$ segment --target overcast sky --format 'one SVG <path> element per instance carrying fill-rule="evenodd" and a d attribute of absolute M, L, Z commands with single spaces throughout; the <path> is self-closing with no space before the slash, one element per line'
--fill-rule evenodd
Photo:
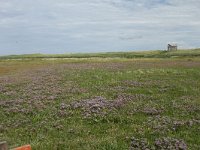
<path fill-rule="evenodd" d="M 159 49 L 166 49 L 167 42 L 177 43 L 183 48 L 193 48 L 200 47 L 200 0 L 0 0 L 0 55 L 32 53 L 64 53 L 91 52 L 114 51 L 144 50 Z"/>

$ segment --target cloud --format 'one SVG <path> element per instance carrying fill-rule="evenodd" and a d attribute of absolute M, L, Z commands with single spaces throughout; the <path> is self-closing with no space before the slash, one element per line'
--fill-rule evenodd
<path fill-rule="evenodd" d="M 199 47 L 199 37 L 200 31 L 199 27 L 200 23 L 200 13 L 199 9 L 200 5 L 200 1 L 196 0 L 110 0 L 55 0 L 9 0 L 0 0 L 0 55 L 26 53 L 56 53 L 79 52 L 91 52 L 106 51 L 129 50 L 160 49 L 165 49 L 167 43 L 172 41 L 177 43 L 183 47 Z"/>

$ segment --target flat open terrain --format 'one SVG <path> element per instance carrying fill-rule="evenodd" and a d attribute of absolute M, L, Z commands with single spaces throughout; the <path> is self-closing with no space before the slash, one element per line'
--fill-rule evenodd
<path fill-rule="evenodd" d="M 9 59 L 5 58 L 0 60 L 0 140 L 6 140 L 12 148 L 26 144 L 30 144 L 34 150 L 79 149 L 103 149 L 113 149 L 117 150 L 132 149 L 183 149 L 195 150 L 200 149 L 200 56 L 180 58 L 133 58 L 129 59 L 125 58 L 76 58 L 56 59 L 48 58 L 26 59 Z"/>

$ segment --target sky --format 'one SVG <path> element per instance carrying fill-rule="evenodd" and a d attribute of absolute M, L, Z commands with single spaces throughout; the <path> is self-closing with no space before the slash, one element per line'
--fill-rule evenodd
<path fill-rule="evenodd" d="M 180 48 L 195 48 L 200 47 L 200 0 L 0 0 L 0 55 L 20 54 L 43 53 L 51 54 L 70 53 L 100 52 L 115 51 L 148 50 L 166 49 L 167 43 L 177 43 Z"/>

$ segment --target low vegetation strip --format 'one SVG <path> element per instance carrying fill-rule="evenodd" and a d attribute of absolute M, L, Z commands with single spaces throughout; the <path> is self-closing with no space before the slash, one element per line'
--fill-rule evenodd
<path fill-rule="evenodd" d="M 115 57 L 120 58 L 162 58 L 181 57 L 199 57 L 200 55 L 200 49 L 190 49 L 188 50 L 169 51 L 164 50 L 150 51 L 143 51 L 121 52 L 114 52 L 96 53 L 84 53 L 66 54 L 32 54 L 16 55 L 0 56 L 0 60 L 3 59 L 26 59 L 51 58 L 117 58 Z"/>
<path fill-rule="evenodd" d="M 178 59 L 170 58 L 166 59 L 156 58 L 127 59 L 119 58 L 80 59 L 46 60 L 39 59 L 5 60 L 0 60 L 0 141 L 7 141 L 11 147 L 17 147 L 23 145 L 30 144 L 33 150 L 52 149 L 139 149 L 159 150 L 164 149 L 196 150 L 200 148 L 200 137 L 199 133 L 200 117 L 200 77 L 200 57 L 189 57 Z"/>

